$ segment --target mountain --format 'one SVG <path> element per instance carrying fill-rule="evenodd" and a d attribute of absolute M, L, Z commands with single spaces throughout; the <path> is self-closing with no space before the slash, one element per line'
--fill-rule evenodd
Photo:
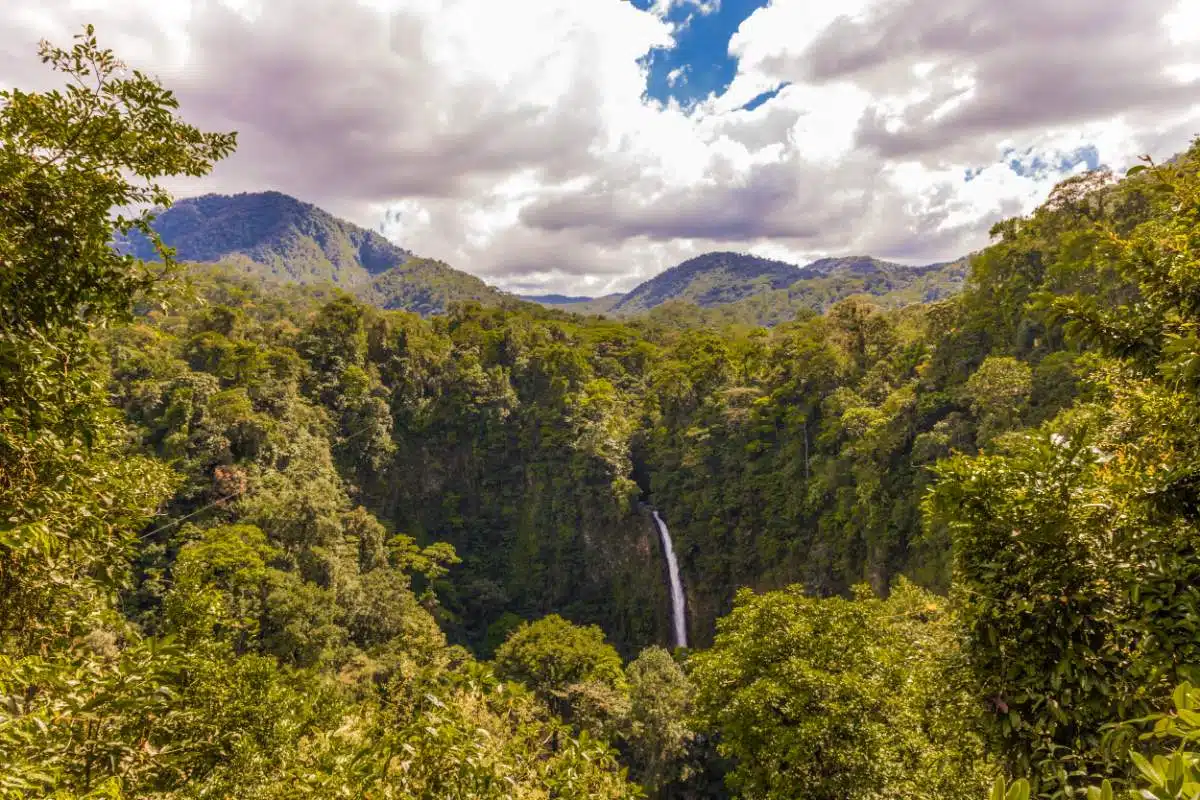
<path fill-rule="evenodd" d="M 802 277 L 785 288 L 752 295 L 726 307 L 727 315 L 744 322 L 770 326 L 791 320 L 807 312 L 823 312 L 835 303 L 852 296 L 863 297 L 882 307 L 898 307 L 941 300 L 962 291 L 969 271 L 969 256 L 954 261 L 921 266 L 905 266 L 868 257 L 852 257 L 820 260 L 802 268 Z"/>
<path fill-rule="evenodd" d="M 568 296 L 560 294 L 548 294 L 544 295 L 520 295 L 519 297 L 524 300 L 544 305 L 553 306 L 566 305 L 589 302 L 596 298 L 588 296 Z"/>
<path fill-rule="evenodd" d="M 789 320 L 806 310 L 820 312 L 842 299 L 855 295 L 870 296 L 878 305 L 895 306 L 938 300 L 961 291 L 967 273 L 968 259 L 921 266 L 907 266 L 866 256 L 821 259 L 803 267 L 745 254 L 715 251 L 690 259 L 639 285 L 611 306 L 611 313 L 622 316 L 636 315 L 673 301 L 681 301 L 705 308 L 723 307 L 729 318 L 753 323 L 771 325 Z"/>
<path fill-rule="evenodd" d="M 231 195 L 212 194 L 180 200 L 158 215 L 153 226 L 181 262 L 223 263 L 245 273 L 267 279 L 310 284 L 330 283 L 351 291 L 377 305 L 427 314 L 440 312 L 452 301 L 475 300 L 488 304 L 497 304 L 510 297 L 475 277 L 434 260 L 420 258 L 376 233 L 338 218 L 319 208 L 278 191 Z M 147 239 L 134 235 L 118 245 L 141 258 L 152 260 L 158 257 Z"/>
<path fill-rule="evenodd" d="M 613 307 L 627 296 L 618 292 L 593 298 L 584 296 L 576 297 L 558 295 L 521 296 L 521 299 L 547 307 L 583 315 L 606 314 L 612 312 Z"/>
<path fill-rule="evenodd" d="M 382 308 L 410 310 L 425 315 L 443 312 L 453 302 L 474 301 L 493 306 L 518 299 L 442 262 L 418 257 L 375 232 L 340 219 L 314 205 L 276 191 L 231 195 L 210 194 L 178 201 L 158 216 L 153 226 L 181 262 L 220 263 L 242 273 L 263 279 L 310 284 L 334 284 Z M 820 311 L 851 294 L 869 295 L 882 305 L 899 305 L 938 299 L 960 290 L 966 273 L 965 261 L 911 268 L 865 256 L 821 259 L 803 267 L 780 261 L 728 251 L 707 253 L 688 260 L 635 287 L 630 293 L 596 297 L 549 294 L 518 298 L 550 308 L 584 315 L 609 314 L 625 317 L 640 314 L 674 300 L 704 308 L 722 307 L 732 319 L 769 325 L 789 320 L 806 310 Z M 141 258 L 154 260 L 156 253 L 144 237 L 132 236 L 117 245 Z"/>
<path fill-rule="evenodd" d="M 611 308 L 614 314 L 630 315 L 648 310 L 669 300 L 684 300 L 703 307 L 735 302 L 749 296 L 786 287 L 802 276 L 800 268 L 791 264 L 750 255 L 731 252 L 711 252 L 688 260 L 661 273 L 636 287 Z"/>
<path fill-rule="evenodd" d="M 827 291 L 823 307 L 809 306 L 821 311 L 830 304 L 828 294 L 867 294 L 879 298 L 883 305 L 901 305 L 917 302 L 930 302 L 942 299 L 960 291 L 968 273 L 969 256 L 952 261 L 918 266 L 904 265 L 864 256 L 820 259 L 802 268 L 803 278 L 787 287 L 789 299 L 816 297 L 818 287 Z"/>

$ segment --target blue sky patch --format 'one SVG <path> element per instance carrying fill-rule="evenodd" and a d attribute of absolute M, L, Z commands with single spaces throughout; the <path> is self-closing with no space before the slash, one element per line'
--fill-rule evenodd
<path fill-rule="evenodd" d="M 1042 177 L 1048 172 L 1066 172 L 1083 163 L 1089 171 L 1100 167 L 1100 155 L 1095 145 L 1086 145 L 1060 157 L 1057 162 L 1048 162 L 1039 155 L 1035 155 L 1028 151 L 1022 153 L 1009 149 L 1001 157 L 1008 159 L 1008 166 L 1015 173 L 1023 177 Z"/>
<path fill-rule="evenodd" d="M 676 26 L 674 48 L 654 48 L 639 61 L 649 70 L 645 96 L 664 103 L 673 98 L 686 108 L 712 94 L 720 95 L 727 89 L 736 74 L 737 60 L 728 54 L 729 41 L 744 20 L 759 8 L 767 6 L 771 0 L 721 0 L 718 10 L 703 15 L 695 4 L 686 2 L 672 7 L 666 19 Z M 631 0 L 636 7 L 648 11 L 654 4 L 654 0 Z M 761 96 L 760 104 L 771 98 Z"/>
<path fill-rule="evenodd" d="M 752 111 L 759 107 L 778 95 L 783 89 L 791 84 L 785 81 L 773 89 L 760 93 L 742 106 L 740 110 Z"/>
<path fill-rule="evenodd" d="M 1001 161 L 1005 162 L 1010 170 L 1021 177 L 1041 178 L 1051 173 L 1065 173 L 1082 164 L 1089 170 L 1095 170 L 1102 166 L 1098 149 L 1094 145 L 1088 144 L 1063 155 L 1056 161 L 1049 161 L 1030 150 L 1020 152 L 1012 148 L 1006 149 L 1001 156 Z M 964 170 L 964 182 L 970 182 L 983 172 L 984 167 L 975 167 Z"/>

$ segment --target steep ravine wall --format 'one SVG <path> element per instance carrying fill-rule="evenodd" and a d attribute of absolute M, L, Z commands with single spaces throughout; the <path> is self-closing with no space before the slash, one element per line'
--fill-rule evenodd
<path fill-rule="evenodd" d="M 413 472 L 410 480 L 396 479 L 401 486 L 380 510 L 398 532 L 408 533 L 423 542 L 445 541 L 453 545 L 464 562 L 453 568 L 440 591 L 451 637 L 484 655 L 521 619 L 531 620 L 555 612 L 579 624 L 598 624 L 622 654 L 632 656 L 649 644 L 672 645 L 670 600 L 657 533 L 651 514 L 632 499 L 622 504 L 612 491 L 610 478 L 573 471 L 570 465 L 548 461 L 504 465 L 467 446 L 453 455 L 443 450 L 441 460 L 450 468 Z"/>

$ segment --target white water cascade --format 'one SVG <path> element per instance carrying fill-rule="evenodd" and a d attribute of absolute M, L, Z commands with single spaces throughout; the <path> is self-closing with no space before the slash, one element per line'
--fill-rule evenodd
<path fill-rule="evenodd" d="M 684 593 L 677 562 L 668 528 L 656 509 L 651 511 L 661 538 L 667 562 L 670 585 L 675 643 L 676 647 L 687 647 L 687 636 Z"/>

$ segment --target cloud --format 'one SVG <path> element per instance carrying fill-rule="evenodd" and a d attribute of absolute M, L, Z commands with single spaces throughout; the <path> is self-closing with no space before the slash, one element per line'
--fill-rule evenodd
<path fill-rule="evenodd" d="M 1164 21 L 1179 8 L 1178 0 L 1061 0 L 1049 4 L 1041 0 L 966 0 L 952 4 L 936 0 L 878 2 L 853 16 L 837 16 L 801 51 L 784 45 L 763 61 L 770 70 L 810 83 L 851 82 L 872 92 L 875 99 L 861 120 L 857 142 L 887 158 L 934 157 L 969 140 L 981 151 L 1000 137 L 1125 115 L 1148 117 L 1200 102 L 1200 84 L 1168 78 L 1170 66 L 1193 58 L 1200 50 L 1178 45 L 1172 32 L 1185 20 Z M 895 102 L 917 89 L 910 102 Z"/>
<path fill-rule="evenodd" d="M 191 23 L 195 57 L 180 87 L 199 114 L 248 130 L 241 166 L 252 160 L 264 179 L 314 198 L 380 202 L 399 197 L 464 197 L 516 172 L 534 169 L 547 183 L 566 178 L 590 166 L 589 144 L 604 136 L 605 86 L 598 81 L 608 63 L 630 61 L 649 44 L 662 39 L 661 28 L 643 15 L 617 6 L 591 16 L 570 12 L 568 2 L 516 22 L 499 4 L 477 4 L 462 20 L 400 11 L 385 17 L 352 4 L 301 1 L 269 4 L 250 22 L 212 3 Z M 596 46 L 584 22 L 633 29 L 604 50 Z M 522 41 L 533 30 L 540 31 L 536 42 Z M 598 6 L 602 0 L 574 4 Z"/>
<path fill-rule="evenodd" d="M 478 181 L 500 180 L 517 171 L 534 168 L 551 182 L 588 165 L 589 146 L 604 136 L 604 114 L 614 92 L 639 91 L 642 80 L 635 59 L 651 47 L 669 42 L 668 27 L 649 15 L 605 0 L 566 0 L 528 5 L 524 14 L 513 14 L 500 3 L 402 3 L 402 10 L 380 11 L 354 3 L 302 0 L 257 3 L 250 14 L 214 0 L 196 0 L 183 26 L 189 56 L 182 64 L 156 59 L 149 66 L 182 97 L 186 114 L 204 125 L 242 130 L 240 151 L 223 172 L 241 173 L 329 203 L 343 198 L 373 202 L 402 197 L 444 197 L 470 193 Z M 39 35 L 54 33 L 61 41 L 87 19 L 98 18 L 99 35 L 112 44 L 112 29 L 129 31 L 133 18 L 154 19 L 154 14 L 133 15 L 129 4 L 111 3 L 95 8 L 61 1 L 48 7 Z M 162 31 L 145 25 L 133 34 L 144 39 L 162 39 Z M 13 13 L 16 30 L 33 28 Z M 18 41 L 32 51 L 33 35 Z M 611 79 L 623 69 L 625 81 Z"/>
<path fill-rule="evenodd" d="M 828 174 L 819 168 L 806 168 L 790 160 L 759 163 L 743 170 L 731 159 L 718 158 L 707 168 L 712 182 L 707 186 L 674 187 L 637 180 L 623 186 L 597 185 L 544 199 L 524 209 L 520 219 L 528 226 L 548 231 L 581 230 L 607 241 L 644 237 L 659 240 L 684 239 L 710 239 L 720 241 L 741 241 L 758 238 L 808 239 L 818 237 L 830 225 L 846 223 L 863 209 L 870 176 L 860 175 L 853 190 L 831 192 L 826 189 Z M 871 165 L 860 164 L 860 169 L 869 173 Z"/>
<path fill-rule="evenodd" d="M 1119 168 L 1144 151 L 1168 157 L 1200 130 L 1200 60 L 1200 0 L 1006 0 L 847 0 L 841 3 L 777 0 L 749 14 L 727 44 L 738 70 L 727 91 L 687 108 L 646 99 L 646 53 L 673 48 L 681 14 L 712 20 L 734 9 L 699 0 L 658 0 L 644 10 L 617 0 L 373 0 L 369 3 L 330 0 L 32 0 L 0 7 L 0 85 L 41 88 L 49 77 L 34 53 L 39 36 L 63 43 L 86 21 L 95 21 L 101 41 L 178 92 L 188 119 L 208 129 L 239 130 L 239 151 L 202 183 L 179 183 L 181 193 L 280 189 L 389 234 L 405 246 L 474 272 L 501 286 L 543 285 L 547 291 L 600 292 L 621 289 L 706 249 L 740 249 L 798 261 L 829 254 L 865 253 L 915 262 L 949 259 L 984 244 L 993 221 L 1031 209 L 1064 176 L 1081 168 L 1080 151 Z M 679 85 L 704 64 L 676 65 Z"/>
<path fill-rule="evenodd" d="M 721 0 L 655 0 L 648 9 L 653 13 L 661 18 L 667 18 L 676 8 L 689 9 L 695 14 L 708 15 L 719 11 L 721 7 Z"/>

